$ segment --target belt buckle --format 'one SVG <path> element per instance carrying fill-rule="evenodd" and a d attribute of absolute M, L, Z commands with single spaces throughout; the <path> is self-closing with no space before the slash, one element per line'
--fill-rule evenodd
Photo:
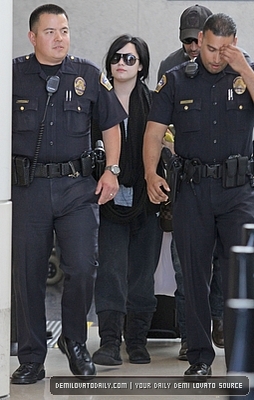
<path fill-rule="evenodd" d="M 219 172 L 220 164 L 210 165 L 206 164 L 206 175 L 207 177 L 211 177 L 215 179 L 220 177 L 219 174 Z"/>

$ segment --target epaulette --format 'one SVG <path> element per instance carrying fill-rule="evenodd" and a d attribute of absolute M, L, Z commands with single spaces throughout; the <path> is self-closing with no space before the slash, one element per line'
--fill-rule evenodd
<path fill-rule="evenodd" d="M 30 53 L 32 54 L 17 57 L 13 59 L 13 62 L 14 64 L 23 63 L 29 60 L 33 57 L 34 57 L 34 53 Z"/>
<path fill-rule="evenodd" d="M 99 68 L 96 64 L 89 60 L 84 58 L 82 58 L 75 56 L 71 55 L 67 55 L 67 56 L 69 59 L 71 61 L 75 63 L 85 64 L 95 67 L 96 69 L 100 69 Z"/>
<path fill-rule="evenodd" d="M 81 62 L 79 63 L 84 62 L 84 59 L 82 59 L 78 57 L 71 55 L 67 55 L 68 58 L 73 62 Z"/>

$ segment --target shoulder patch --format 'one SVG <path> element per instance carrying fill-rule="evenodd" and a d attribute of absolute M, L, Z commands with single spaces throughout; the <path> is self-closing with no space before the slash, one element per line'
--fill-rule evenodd
<path fill-rule="evenodd" d="M 100 82 L 102 85 L 103 86 L 109 91 L 111 91 L 113 87 L 112 86 L 108 79 L 107 78 L 104 73 L 101 73 L 100 78 Z"/>
<path fill-rule="evenodd" d="M 159 81 L 156 87 L 155 92 L 158 93 L 159 93 L 160 90 L 166 85 L 167 81 L 166 75 L 163 75 Z"/>

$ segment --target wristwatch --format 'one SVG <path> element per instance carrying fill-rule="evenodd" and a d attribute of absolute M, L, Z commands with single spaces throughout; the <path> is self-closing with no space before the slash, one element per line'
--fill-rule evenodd
<path fill-rule="evenodd" d="M 118 176 L 120 173 L 120 167 L 117 165 L 109 165 L 111 166 L 107 166 L 106 165 L 105 170 L 107 170 L 111 171 L 114 175 Z"/>

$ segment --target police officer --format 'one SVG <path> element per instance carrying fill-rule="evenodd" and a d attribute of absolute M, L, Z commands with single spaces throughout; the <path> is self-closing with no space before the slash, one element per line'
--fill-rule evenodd
<path fill-rule="evenodd" d="M 144 148 L 145 173 L 150 200 L 156 203 L 164 201 L 168 198 L 162 189 L 169 190 L 168 184 L 156 173 L 161 147 L 161 141 L 167 126 L 172 122 L 176 127 L 175 151 L 182 159 L 182 180 L 173 211 L 175 240 L 183 272 L 186 303 L 186 323 L 188 342 L 187 356 L 191 366 L 185 372 L 185 380 L 205 381 L 211 373 L 211 367 L 215 354 L 211 341 L 211 332 L 210 309 L 208 301 L 212 254 L 217 238 L 217 250 L 222 273 L 224 297 L 226 300 L 229 271 L 228 257 L 231 246 L 241 243 L 241 228 L 243 224 L 254 220 L 254 204 L 253 193 L 249 180 L 249 159 L 252 153 L 252 143 L 254 84 L 254 73 L 241 52 L 236 46 L 236 26 L 231 17 L 221 13 L 212 15 L 206 21 L 202 31 L 199 35 L 200 54 L 189 70 L 189 63 L 181 64 L 165 74 L 157 87 L 145 135 Z M 226 349 L 229 333 L 225 325 L 224 330 Z"/>
<path fill-rule="evenodd" d="M 180 19 L 179 38 L 182 43 L 182 47 L 172 53 L 164 60 L 160 64 L 158 75 L 158 81 L 166 71 L 186 61 L 195 59 L 198 55 L 200 50 L 198 43 L 198 34 L 203 28 L 204 23 L 208 16 L 212 14 L 211 10 L 204 6 L 196 4 L 185 9 L 181 15 Z M 223 319 L 223 309 L 224 305 L 223 298 L 220 266 L 219 265 L 216 249 L 212 260 L 213 266 L 210 287 L 210 302 L 212 322 L 212 338 L 215 345 L 220 348 L 224 348 Z M 173 265 L 176 273 L 175 277 L 177 285 L 177 289 L 175 295 L 177 311 L 177 316 L 181 339 L 181 347 L 179 351 L 178 359 L 183 360 L 187 360 L 187 342 L 185 320 L 185 300 L 181 267 L 174 240 L 173 239 L 171 246 Z M 248 63 L 252 63 L 249 55 L 245 50 L 241 49 Z"/>
<path fill-rule="evenodd" d="M 118 191 L 117 175 L 119 171 L 118 163 L 120 148 L 120 135 L 118 123 L 123 120 L 126 116 L 109 83 L 94 64 L 86 60 L 67 55 L 70 42 L 68 19 L 66 12 L 56 5 L 49 4 L 40 6 L 32 12 L 29 22 L 30 26 L 29 38 L 35 53 L 13 60 L 13 156 L 13 257 L 15 288 L 17 305 L 18 355 L 20 366 L 12 375 L 12 384 L 31 384 L 45 377 L 44 363 L 47 349 L 46 340 L 45 295 L 48 270 L 48 261 L 52 248 L 54 229 L 61 249 L 61 266 L 65 275 L 62 299 L 62 333 L 58 341 L 59 348 L 67 356 L 72 373 L 76 375 L 94 375 L 96 371 L 86 347 L 87 333 L 86 317 L 92 301 L 97 251 L 97 237 L 99 218 L 99 205 L 111 200 Z M 107 158 L 105 171 L 97 183 L 91 173 L 93 165 L 91 154 L 91 142 L 90 127 L 92 118 L 96 119 L 103 133 Z"/>
<path fill-rule="evenodd" d="M 158 72 L 158 81 L 166 71 L 186 61 L 195 59 L 198 56 L 200 49 L 198 45 L 198 33 L 202 30 L 205 20 L 212 14 L 211 10 L 204 6 L 195 4 L 184 10 L 180 17 L 179 38 L 182 44 L 181 48 L 168 55 L 166 59 L 161 61 Z M 213 269 L 210 287 L 210 298 L 211 314 L 213 323 L 212 338 L 215 345 L 219 347 L 224 347 L 223 324 L 223 297 L 221 285 L 221 274 L 217 257 L 213 257 Z M 181 346 L 178 357 L 179 360 L 187 361 L 187 342 L 185 318 L 185 300 L 183 282 L 182 271 L 174 240 L 172 240 L 171 245 L 172 258 L 177 288 L 175 292 L 175 296 L 177 312 L 177 317 L 181 340 Z"/>

